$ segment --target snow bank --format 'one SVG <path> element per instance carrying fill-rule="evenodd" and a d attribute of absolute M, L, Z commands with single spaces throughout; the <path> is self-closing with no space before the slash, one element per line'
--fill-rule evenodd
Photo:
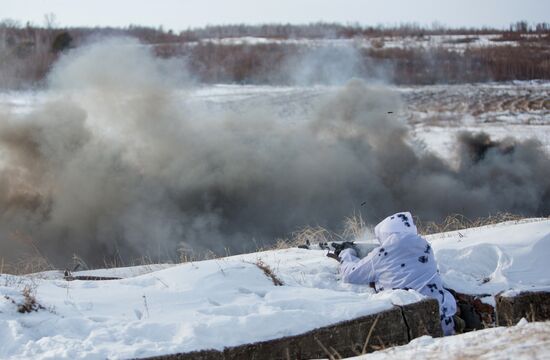
<path fill-rule="evenodd" d="M 534 323 L 528 323 L 524 319 L 515 326 L 507 328 L 503 327 L 486 329 L 455 336 L 435 339 L 428 336 L 424 336 L 413 340 L 406 345 L 358 357 L 352 359 L 384 360 L 388 359 L 445 359 L 449 360 L 470 359 L 493 359 L 497 360 L 504 359 L 540 359 L 547 358 L 550 351 L 550 322 Z"/>
<path fill-rule="evenodd" d="M 547 263 L 550 256 L 550 220 L 540 219 L 532 219 L 515 222 L 509 222 L 477 228 L 467 229 L 428 236 L 438 262 L 441 274 L 446 286 L 463 293 L 475 295 L 486 294 L 494 295 L 500 292 L 509 290 L 524 291 L 550 291 L 550 277 L 547 270 Z"/>
<path fill-rule="evenodd" d="M 0 276 L 0 293 L 9 296 L 0 298 L 0 358 L 16 359 L 25 358 L 43 359 L 74 358 L 121 358 L 140 357 L 205 349 L 215 349 L 303 333 L 312 329 L 388 309 L 395 304 L 414 303 L 422 298 L 414 292 L 398 291 L 375 294 L 369 287 L 353 286 L 339 283 L 336 276 L 337 264 L 334 260 L 324 257 L 324 251 L 289 249 L 179 265 L 170 268 L 116 281 L 72 281 L 44 279 L 37 277 L 17 277 L 4 275 Z M 37 301 L 47 309 L 20 315 L 11 299 L 19 303 L 23 301 L 21 291 L 26 285 L 35 289 Z M 255 264 L 260 258 L 286 285 L 277 287 Z M 86 274 L 121 275 L 128 271 L 114 270 Z"/>
<path fill-rule="evenodd" d="M 25 276 L 0 275 L 0 359 L 92 359 L 141 357 L 206 349 L 217 349 L 298 334 L 320 327 L 389 309 L 395 304 L 402 305 L 419 301 L 423 297 L 412 291 L 386 291 L 376 294 L 368 287 L 340 283 L 337 274 L 338 263 L 326 257 L 323 250 L 284 249 L 171 266 L 166 265 L 81 272 L 74 275 L 119 276 L 125 279 L 110 281 L 65 281 L 55 272 Z M 545 264 L 550 255 L 550 219 L 532 219 L 427 236 L 434 250 L 444 282 L 457 291 L 470 294 L 495 294 L 502 291 L 550 290 L 550 278 Z M 403 356 L 432 349 L 466 349 L 466 341 L 477 341 L 474 346 L 490 343 L 510 334 L 522 334 L 524 330 L 493 329 L 447 340 L 422 338 L 410 344 Z M 24 301 L 22 291 L 26 287 L 30 288 L 44 309 L 26 314 L 18 314 L 16 304 Z M 255 263 L 260 259 L 285 285 L 277 287 Z M 534 324 L 524 328 L 539 330 L 550 331 L 549 324 Z"/>

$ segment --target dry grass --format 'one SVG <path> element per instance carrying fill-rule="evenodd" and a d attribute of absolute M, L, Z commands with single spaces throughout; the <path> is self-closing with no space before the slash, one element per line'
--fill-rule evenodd
<path fill-rule="evenodd" d="M 319 226 L 315 227 L 306 227 L 293 233 L 290 239 L 280 239 L 271 249 L 281 249 L 295 247 L 306 244 L 325 244 L 335 241 L 356 241 L 364 237 L 365 232 L 373 234 L 373 226 L 369 225 L 360 215 L 354 215 L 344 220 L 344 227 L 340 234 Z M 525 220 L 524 216 L 504 212 L 488 216 L 471 219 L 459 214 L 451 214 L 441 221 L 433 221 L 423 222 L 420 218 L 415 217 L 415 223 L 418 229 L 419 234 L 427 235 L 490 225 L 511 221 L 520 221 Z"/>
<path fill-rule="evenodd" d="M 369 225 L 361 215 L 354 215 L 344 219 L 342 231 L 338 232 L 332 231 L 320 226 L 313 227 L 307 226 L 297 231 L 293 232 L 289 238 L 277 239 L 274 244 L 266 246 L 257 246 L 254 252 L 285 249 L 307 244 L 328 244 L 334 241 L 356 241 L 364 237 L 366 232 L 373 234 L 373 226 Z M 475 227 L 493 225 L 504 222 L 525 220 L 524 216 L 507 213 L 498 213 L 494 215 L 472 219 L 459 214 L 450 215 L 440 222 L 434 221 L 423 222 L 420 218 L 415 217 L 415 222 L 420 234 L 425 235 L 454 231 Z M 32 250 L 29 254 L 21 257 L 14 262 L 9 262 L 4 258 L 0 258 L 0 273 L 6 274 L 21 275 L 36 273 L 56 269 L 49 260 L 45 257 L 28 237 L 18 234 L 16 240 L 21 241 L 29 244 Z M 230 252 L 227 248 L 224 254 L 219 254 L 208 250 L 200 254 L 189 247 L 183 246 L 178 249 L 179 257 L 176 262 L 183 263 L 214 259 L 230 256 Z M 114 268 L 124 266 L 144 266 L 159 263 L 146 256 L 142 256 L 128 264 L 123 263 L 120 257 L 105 263 L 103 268 Z M 73 267 L 70 271 L 91 269 L 81 257 L 73 255 Z"/>
<path fill-rule="evenodd" d="M 35 291 L 28 286 L 27 286 L 23 289 L 22 294 L 24 299 L 23 303 L 19 304 L 18 307 L 18 312 L 23 313 L 29 313 L 33 311 L 37 311 L 40 309 L 44 309 L 44 307 L 37 302 L 35 295 Z"/>
<path fill-rule="evenodd" d="M 17 306 L 17 311 L 20 313 L 27 313 L 34 312 L 45 309 L 45 307 L 38 303 L 35 296 L 35 288 L 28 285 L 23 288 L 22 293 L 23 297 L 23 301 L 19 303 L 12 298 L 6 295 L 4 297 L 12 303 Z"/>
<path fill-rule="evenodd" d="M 359 214 L 344 218 L 343 229 L 341 232 L 335 232 L 320 226 L 313 227 L 307 226 L 292 233 L 290 238 L 286 239 L 278 239 L 274 247 L 270 247 L 270 249 L 282 249 L 307 244 L 327 244 L 333 241 L 353 241 L 362 237 L 369 228 L 362 217 Z"/>
<path fill-rule="evenodd" d="M 362 354 L 366 354 L 369 343 L 370 340 L 375 327 L 379 319 L 380 315 L 381 314 L 378 314 L 373 323 L 369 331 L 362 349 Z"/>
<path fill-rule="evenodd" d="M 284 285 L 283 281 L 279 279 L 269 265 L 265 263 L 260 259 L 258 259 L 255 264 L 257 267 L 261 269 L 268 278 L 270 278 L 275 286 L 282 286 Z"/>
<path fill-rule="evenodd" d="M 12 270 L 7 272 L 20 275 L 23 274 L 29 274 L 47 271 L 55 269 L 51 263 L 50 263 L 48 259 L 43 256 L 39 255 L 30 255 L 22 257 L 14 264 L 9 268 Z"/>
<path fill-rule="evenodd" d="M 10 261 L 6 259 L 2 258 L 0 261 L 0 274 L 23 275 L 37 273 L 52 270 L 54 270 L 54 266 L 50 263 L 48 259 L 40 255 L 32 254 L 26 254 L 21 256 L 14 261 Z"/>
<path fill-rule="evenodd" d="M 420 218 L 415 218 L 415 222 L 417 226 L 419 233 L 425 235 L 461 230 L 468 228 L 470 228 L 491 225 L 509 221 L 519 221 L 524 219 L 524 216 L 508 213 L 498 213 L 495 215 L 490 215 L 490 216 L 471 219 L 459 214 L 453 214 L 446 217 L 443 221 L 439 222 L 431 221 L 423 223 Z"/>
<path fill-rule="evenodd" d="M 287 83 L 293 79 L 289 74 L 284 74 L 285 64 L 304 53 L 305 48 L 294 44 L 269 43 L 228 45 L 198 40 L 250 36 L 255 36 L 276 39 L 302 38 L 315 39 L 325 38 L 372 39 L 372 48 L 362 50 L 362 71 L 355 75 L 368 77 L 374 65 L 383 69 L 392 68 L 389 78 L 398 84 L 430 84 L 550 78 L 550 69 L 548 63 L 549 23 L 536 24 L 536 30 L 531 25 L 516 27 L 514 31 L 504 31 L 496 29 L 462 29 L 428 28 L 407 25 L 393 28 L 347 26 L 336 24 L 282 25 L 278 24 L 255 26 L 236 25 L 214 26 L 183 31 L 179 34 L 169 31 L 138 26 L 126 28 L 79 28 L 59 29 L 28 26 L 2 21 L 0 25 L 0 44 L 3 50 L 0 56 L 0 87 L 14 87 L 41 84 L 59 55 L 55 50 L 56 39 L 62 34 L 68 33 L 76 47 L 84 43 L 91 37 L 114 36 L 125 36 L 134 37 L 146 44 L 151 44 L 154 54 L 161 58 L 186 58 L 190 71 L 201 81 L 209 83 Z M 457 43 L 474 41 L 475 37 L 482 34 L 500 34 L 494 41 L 514 41 L 520 46 L 472 47 L 461 53 L 444 47 L 434 49 L 392 48 L 385 47 L 384 38 L 414 37 L 422 41 L 425 35 L 468 35 L 463 39 L 448 40 Z M 525 37 L 536 32 L 538 36 Z"/>
<path fill-rule="evenodd" d="M 328 348 L 315 336 L 314 335 L 314 339 L 328 357 L 329 360 L 339 360 L 344 358 L 332 347 L 328 347 Z"/>
<path fill-rule="evenodd" d="M 291 239 L 291 243 L 297 244 L 318 243 L 325 243 L 333 241 L 337 238 L 337 234 L 319 226 L 315 227 L 306 226 L 302 229 L 293 233 Z"/>
<path fill-rule="evenodd" d="M 345 218 L 344 223 L 344 229 L 340 237 L 347 240 L 355 240 L 360 238 L 364 235 L 366 230 L 368 230 L 368 226 L 362 216 L 354 214 L 355 215 Z"/>
<path fill-rule="evenodd" d="M 186 245 L 182 245 L 177 249 L 178 255 L 177 262 L 181 263 L 185 263 L 205 260 L 209 260 L 218 259 L 224 257 L 228 257 L 232 255 L 230 249 L 226 248 L 224 254 L 217 253 L 211 250 L 206 250 L 201 252 L 197 251 Z M 257 251 L 261 251 L 259 247 Z M 152 263 L 146 264 L 151 265 Z"/>
<path fill-rule="evenodd" d="M 50 261 L 42 253 L 32 237 L 20 231 L 15 231 L 9 235 L 9 241 L 22 244 L 25 248 L 29 249 L 28 252 L 22 255 L 14 262 L 6 262 L 3 257 L 1 261 L 2 269 L 0 273 L 4 273 L 18 275 L 34 273 L 46 271 L 54 269 L 54 268 Z"/>

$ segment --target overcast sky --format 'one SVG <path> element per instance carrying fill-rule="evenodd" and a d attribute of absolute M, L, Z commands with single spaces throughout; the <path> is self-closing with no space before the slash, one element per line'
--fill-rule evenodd
<path fill-rule="evenodd" d="M 319 21 L 347 23 L 357 23 L 364 25 L 415 23 L 430 25 L 435 21 L 451 27 L 476 27 L 487 26 L 506 28 L 512 21 L 525 20 L 531 23 L 538 22 L 550 22 L 550 0 L 338 0 L 143 0 L 0 0 L 0 20 L 7 18 L 20 21 L 24 25 L 28 20 L 36 25 L 44 25 L 44 15 L 53 13 L 58 26 L 111 26 L 144 25 L 157 27 L 161 25 L 167 30 L 181 31 L 187 28 L 207 25 L 245 23 L 251 24 L 268 23 L 307 23 Z"/>

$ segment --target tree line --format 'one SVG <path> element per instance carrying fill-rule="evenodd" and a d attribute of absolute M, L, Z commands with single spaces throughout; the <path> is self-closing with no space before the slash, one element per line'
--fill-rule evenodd
<path fill-rule="evenodd" d="M 16 88 L 40 84 L 55 61 L 62 53 L 86 43 L 91 38 L 115 36 L 127 36 L 137 38 L 145 45 L 149 45 L 156 55 L 164 58 L 179 57 L 184 58 L 187 69 L 200 81 L 208 83 L 259 83 L 290 84 L 296 79 L 287 71 L 289 65 L 307 57 L 310 47 L 280 40 L 297 39 L 366 39 L 373 46 L 356 48 L 354 52 L 354 67 L 351 75 L 359 77 L 382 77 L 396 84 L 427 84 L 542 79 L 550 79 L 550 23 L 531 24 L 520 20 L 506 29 L 476 28 L 449 28 L 436 24 L 426 28 L 412 23 L 394 27 L 347 25 L 328 23 L 301 25 L 280 24 L 211 26 L 175 32 L 171 30 L 131 25 L 123 28 L 58 28 L 51 21 L 45 26 L 22 25 L 8 19 L 0 23 L 0 88 Z M 497 46 L 466 46 L 462 52 L 443 44 L 429 47 L 385 47 L 385 41 L 407 37 L 420 42 L 433 35 L 447 35 L 450 43 L 469 43 L 489 33 L 493 42 L 515 42 Z M 319 78 L 309 77 L 310 82 L 322 82 L 331 63 L 338 61 L 337 56 L 328 56 L 310 64 L 302 62 L 304 66 L 313 66 L 312 73 L 318 70 Z M 274 40 L 266 43 L 225 43 L 212 40 L 243 37 L 256 37 Z M 335 48 L 333 53 L 338 54 L 339 49 Z M 464 35 L 458 38 L 453 35 Z"/>

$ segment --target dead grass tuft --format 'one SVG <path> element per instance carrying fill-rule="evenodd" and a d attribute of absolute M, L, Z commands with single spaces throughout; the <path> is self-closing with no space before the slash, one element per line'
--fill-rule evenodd
<path fill-rule="evenodd" d="M 302 229 L 292 233 L 291 243 L 296 244 L 319 243 L 324 243 L 335 240 L 336 234 L 320 226 L 313 227 L 307 226 Z"/>
<path fill-rule="evenodd" d="M 274 244 L 267 246 L 256 245 L 254 252 L 285 249 L 310 244 L 328 244 L 334 241 L 356 241 L 364 237 L 366 232 L 373 234 L 372 226 L 368 224 L 362 216 L 355 214 L 344 219 L 342 231 L 338 232 L 332 231 L 320 226 L 307 226 L 292 233 L 289 238 L 278 238 Z M 415 221 L 420 234 L 427 235 L 496 224 L 511 221 L 526 221 L 524 216 L 505 212 L 490 216 L 471 219 L 458 213 L 447 216 L 442 222 L 432 221 L 424 222 L 416 216 Z M 32 274 L 56 269 L 40 251 L 30 237 L 18 232 L 11 236 L 16 240 L 28 244 L 32 251 L 14 262 L 10 262 L 0 257 L 0 273 L 18 275 Z M 179 263 L 183 263 L 214 259 L 230 256 L 231 252 L 227 248 L 224 254 L 219 254 L 209 250 L 200 253 L 183 243 L 178 249 Z M 151 265 L 156 263 L 150 257 L 146 256 L 136 259 L 130 264 L 125 264 L 118 255 L 109 260 L 105 259 L 104 268 L 113 268 L 130 265 Z M 77 255 L 73 255 L 71 271 L 91 269 L 85 261 Z"/>
<path fill-rule="evenodd" d="M 20 275 L 31 274 L 50 270 L 54 269 L 53 265 L 44 257 L 40 255 L 29 254 L 21 257 L 14 262 L 10 263 L 4 262 L 2 265 L 2 269 L 0 273 L 16 275 Z"/>
<path fill-rule="evenodd" d="M 367 230 L 367 225 L 361 215 L 352 215 L 354 216 L 346 217 L 344 221 L 344 229 L 340 237 L 346 240 L 353 240 L 360 239 L 364 235 L 366 228 Z"/>
<path fill-rule="evenodd" d="M 0 273 L 5 273 L 19 275 L 41 272 L 54 269 L 53 265 L 50 262 L 42 253 L 32 237 L 20 231 L 15 231 L 9 235 L 9 241 L 18 242 L 26 247 L 29 250 L 14 262 L 5 262 L 2 257 L 2 268 Z"/>
<path fill-rule="evenodd" d="M 340 233 L 332 231 L 320 226 L 313 227 L 307 226 L 299 230 L 292 233 L 290 239 L 279 239 L 274 247 L 269 248 L 271 249 L 283 249 L 293 247 L 297 247 L 301 245 L 318 244 L 328 244 L 334 241 L 355 241 L 361 238 L 369 228 L 364 219 L 359 215 L 354 215 L 344 218 L 343 229 Z"/>
<path fill-rule="evenodd" d="M 332 347 L 327 348 L 315 335 L 314 338 L 314 339 L 321 348 L 329 358 L 329 360 L 339 360 L 344 358 Z"/>
<path fill-rule="evenodd" d="M 270 278 L 275 286 L 282 286 L 284 285 L 283 281 L 279 279 L 271 268 L 270 266 L 265 263 L 260 259 L 258 259 L 255 264 L 255 265 L 263 271 L 266 276 Z"/>
<path fill-rule="evenodd" d="M 27 286 L 23 289 L 22 294 L 24 299 L 23 303 L 19 304 L 18 307 L 18 312 L 23 313 L 29 313 L 33 311 L 37 311 L 40 309 L 45 309 L 43 306 L 38 303 L 36 299 L 34 290 L 31 287 Z"/>
<path fill-rule="evenodd" d="M 477 219 L 471 219 L 459 214 L 453 214 L 448 216 L 441 222 L 436 222 L 432 221 L 424 223 L 419 218 L 415 218 L 415 222 L 417 226 L 419 233 L 425 235 L 461 230 L 469 228 L 491 225 L 509 221 L 519 221 L 524 219 L 524 216 L 503 212 L 505 213 L 499 213 L 485 217 L 475 218 Z"/>
<path fill-rule="evenodd" d="M 370 328 L 367 336 L 362 349 L 362 353 L 360 354 L 366 354 L 370 339 L 378 321 L 380 316 L 380 314 L 378 314 Z"/>
<path fill-rule="evenodd" d="M 17 306 L 17 311 L 20 313 L 26 313 L 35 312 L 39 310 L 45 310 L 45 307 L 38 303 L 35 296 L 35 289 L 27 285 L 22 291 L 23 298 L 23 302 L 18 303 L 12 298 L 6 295 L 4 297 L 15 305 Z"/>

